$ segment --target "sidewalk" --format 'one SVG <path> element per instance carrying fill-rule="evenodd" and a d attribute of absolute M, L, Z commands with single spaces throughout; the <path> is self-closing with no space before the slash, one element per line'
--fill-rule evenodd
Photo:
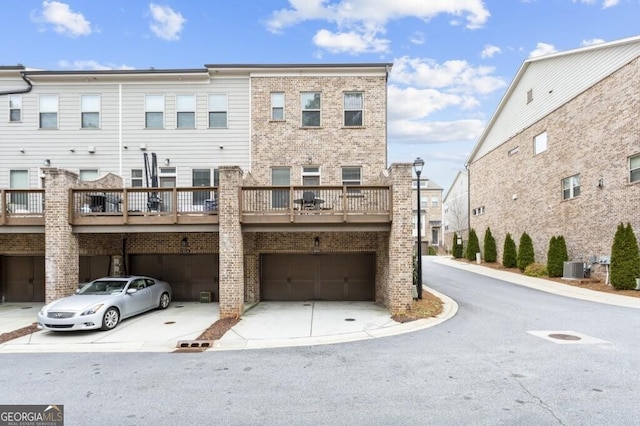
<path fill-rule="evenodd" d="M 507 271 L 503 271 L 480 265 L 458 261 L 450 257 L 444 257 L 438 256 L 433 259 L 434 262 L 509 282 L 519 285 L 563 296 L 589 301 L 625 307 L 640 309 L 640 298 L 626 296 L 596 291 L 567 284 L 562 284 L 555 281 L 539 278 L 531 277 Z"/>

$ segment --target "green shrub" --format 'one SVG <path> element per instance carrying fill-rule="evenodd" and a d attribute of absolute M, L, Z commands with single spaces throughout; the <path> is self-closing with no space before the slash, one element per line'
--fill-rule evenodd
<path fill-rule="evenodd" d="M 524 275 L 530 276 L 533 277 L 541 277 L 546 276 L 548 275 L 547 268 L 544 264 L 538 263 L 530 263 L 524 270 Z"/>
<path fill-rule="evenodd" d="M 467 260 L 476 260 L 476 253 L 480 252 L 479 241 L 476 233 L 474 229 L 471 229 L 469 233 L 469 240 L 467 245 L 466 256 Z"/>
<path fill-rule="evenodd" d="M 436 251 L 435 247 L 431 246 L 429 246 L 428 251 L 428 255 L 433 256 L 437 255 L 437 251 Z"/>
<path fill-rule="evenodd" d="M 535 262 L 535 258 L 533 246 L 533 243 L 529 235 L 525 232 L 523 232 L 519 243 L 517 259 L 517 265 L 520 270 L 524 271 L 527 266 Z"/>
<path fill-rule="evenodd" d="M 509 233 L 507 233 L 505 239 L 503 250 L 502 262 L 504 267 L 509 268 L 513 268 L 517 266 L 517 257 L 516 246 L 514 241 Z"/>
<path fill-rule="evenodd" d="M 619 290 L 630 289 L 635 289 L 635 279 L 640 277 L 640 253 L 638 247 L 637 241 L 630 223 L 627 223 L 626 227 L 620 222 L 616 232 L 611 252 L 610 275 L 611 283 L 613 287 Z"/>
<path fill-rule="evenodd" d="M 458 235 L 454 231 L 453 240 L 452 254 L 454 258 L 458 259 L 463 257 L 463 246 L 462 244 L 458 244 Z"/>
<path fill-rule="evenodd" d="M 497 258 L 497 250 L 495 238 L 493 236 L 489 227 L 488 227 L 485 233 L 484 240 L 484 260 L 487 262 L 496 262 Z"/>
<path fill-rule="evenodd" d="M 568 260 L 568 255 L 565 241 L 563 236 L 553 236 L 550 241 L 547 256 L 547 270 L 550 277 L 561 277 L 563 274 L 564 262 Z"/>

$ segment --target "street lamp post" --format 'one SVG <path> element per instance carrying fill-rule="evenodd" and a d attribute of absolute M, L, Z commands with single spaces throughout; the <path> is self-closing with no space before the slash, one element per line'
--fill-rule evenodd
<path fill-rule="evenodd" d="M 421 234 L 421 193 L 420 177 L 425 161 L 419 157 L 414 160 L 413 166 L 417 177 L 417 275 L 418 273 L 417 291 L 418 299 L 422 299 L 422 257 Z"/>

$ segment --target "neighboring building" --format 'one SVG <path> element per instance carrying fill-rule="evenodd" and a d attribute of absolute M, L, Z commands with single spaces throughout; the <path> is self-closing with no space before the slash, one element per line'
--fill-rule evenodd
<path fill-rule="evenodd" d="M 0 189 L 0 269 L 2 296 L 8 301 L 48 301 L 72 292 L 79 282 L 114 273 L 149 274 L 171 282 L 177 300 L 198 300 L 204 294 L 219 302 L 221 316 L 242 315 L 244 304 L 267 300 L 372 300 L 395 310 L 404 308 L 411 299 L 411 164 L 394 164 L 387 170 L 386 157 L 387 76 L 392 64 L 279 65 L 207 65 L 202 69 L 105 71 L 33 71 L 20 67 L 0 67 Z"/>
<path fill-rule="evenodd" d="M 442 235 L 442 188 L 436 183 L 426 178 L 421 178 L 420 183 L 420 211 L 422 254 L 427 255 L 429 246 L 433 246 L 436 251 L 443 245 Z M 418 235 L 417 226 L 417 179 L 413 178 L 413 217 L 412 221 L 414 244 L 417 245 L 417 239 Z"/>
<path fill-rule="evenodd" d="M 545 263 L 550 237 L 562 235 L 566 239 L 570 260 L 597 261 L 609 256 L 617 226 L 621 222 L 631 224 L 636 233 L 640 233 L 640 121 L 637 116 L 640 109 L 640 36 L 530 59 L 524 62 L 468 159 L 470 190 L 471 228 L 476 230 L 481 242 L 486 228 L 490 227 L 496 239 L 500 258 L 506 233 L 510 232 L 517 244 L 522 232 L 526 231 L 533 239 L 536 261 Z"/>
<path fill-rule="evenodd" d="M 469 182 L 468 174 L 466 170 L 460 170 L 456 176 L 452 184 L 444 196 L 443 206 L 444 226 L 444 246 L 447 252 L 451 252 L 453 245 L 453 237 L 454 233 L 461 239 L 464 245 L 468 240 L 469 208 L 469 194 L 468 190 Z M 477 210 L 473 213 L 479 214 Z"/>

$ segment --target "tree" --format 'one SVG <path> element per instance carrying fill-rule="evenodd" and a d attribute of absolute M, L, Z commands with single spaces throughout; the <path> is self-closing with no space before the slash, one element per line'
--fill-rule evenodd
<path fill-rule="evenodd" d="M 453 241 L 452 254 L 454 258 L 458 259 L 463 257 L 463 245 L 458 243 L 458 238 L 459 238 L 456 232 L 454 232 L 453 237 Z"/>
<path fill-rule="evenodd" d="M 620 222 L 615 235 L 611 252 L 610 275 L 612 286 L 618 290 L 631 289 L 635 289 L 635 279 L 640 277 L 640 253 L 638 247 L 638 243 L 630 223 L 625 226 Z"/>
<path fill-rule="evenodd" d="M 519 243 L 517 259 L 517 265 L 520 270 L 523 271 L 525 270 L 527 266 L 535 262 L 535 258 L 532 239 L 526 232 L 523 232 Z"/>
<path fill-rule="evenodd" d="M 469 232 L 469 240 L 467 245 L 466 256 L 467 260 L 476 260 L 476 253 L 480 252 L 479 241 L 476 232 L 472 227 Z"/>
<path fill-rule="evenodd" d="M 497 250 L 495 238 L 493 236 L 489 227 L 488 227 L 485 233 L 484 238 L 484 258 L 486 262 L 496 262 L 497 258 Z"/>
<path fill-rule="evenodd" d="M 547 270 L 550 277 L 561 277 L 563 274 L 564 262 L 568 260 L 568 255 L 565 240 L 563 236 L 554 236 L 550 239 L 547 257 Z"/>
<path fill-rule="evenodd" d="M 512 268 L 516 267 L 517 263 L 517 257 L 516 246 L 514 241 L 510 234 L 511 233 L 507 233 L 505 239 L 503 250 L 502 262 L 504 267 L 508 268 Z"/>

